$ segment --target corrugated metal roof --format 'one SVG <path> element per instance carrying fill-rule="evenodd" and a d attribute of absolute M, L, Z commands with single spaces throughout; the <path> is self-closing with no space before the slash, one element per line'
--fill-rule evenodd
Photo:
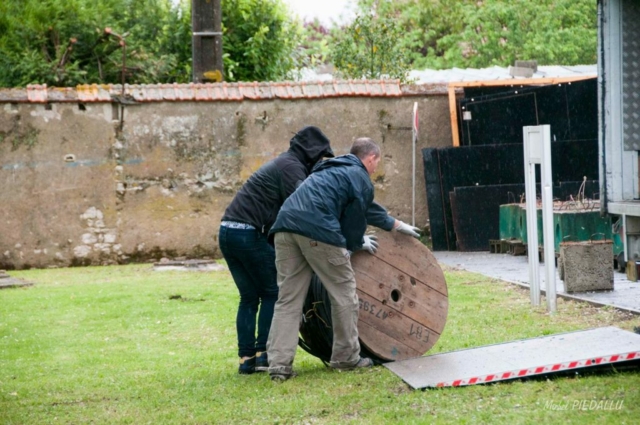
<path fill-rule="evenodd" d="M 456 68 L 441 70 L 426 69 L 424 70 L 412 70 L 409 74 L 409 79 L 414 85 L 431 84 L 447 84 L 453 82 L 475 81 L 498 80 L 516 80 L 520 78 L 511 76 L 509 72 L 509 67 L 503 67 L 495 66 L 493 67 L 479 69 L 469 68 L 464 69 Z M 560 78 L 564 77 L 597 76 L 597 65 L 579 65 L 577 66 L 538 66 L 537 71 L 533 76 L 527 78 Z M 332 81 L 333 77 L 331 73 L 317 73 L 313 70 L 305 68 L 299 72 L 299 81 L 314 82 L 321 81 L 328 82 Z"/>
<path fill-rule="evenodd" d="M 415 79 L 416 83 L 423 84 L 450 83 L 454 82 L 475 81 L 502 80 L 514 80 L 523 79 L 523 77 L 514 77 L 510 75 L 509 68 L 495 66 L 490 68 L 476 69 L 469 68 L 465 69 L 456 68 L 444 70 L 415 70 L 410 72 L 409 79 Z M 581 65 L 579 66 L 538 66 L 536 71 L 530 79 L 543 78 L 582 77 L 597 76 L 597 65 Z"/>

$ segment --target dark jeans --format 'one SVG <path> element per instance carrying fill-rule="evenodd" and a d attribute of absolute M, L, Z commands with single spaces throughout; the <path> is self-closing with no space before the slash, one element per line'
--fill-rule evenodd
<path fill-rule="evenodd" d="M 255 355 L 257 351 L 266 351 L 266 345 L 273 316 L 274 306 L 278 297 L 277 274 L 275 263 L 275 249 L 268 243 L 267 236 L 254 229 L 237 229 L 220 226 L 219 235 L 219 245 L 240 294 L 240 299 L 236 322 L 238 338 L 238 357 L 250 357 Z M 257 317 L 257 338 L 256 335 L 256 315 Z"/>

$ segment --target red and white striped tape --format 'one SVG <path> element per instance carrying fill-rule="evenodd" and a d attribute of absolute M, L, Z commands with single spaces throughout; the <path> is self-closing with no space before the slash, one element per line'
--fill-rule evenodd
<path fill-rule="evenodd" d="M 435 387 L 454 387 L 494 382 L 502 380 L 518 378 L 560 371 L 592 366 L 637 359 L 640 359 L 640 351 L 621 354 L 592 358 L 581 360 L 536 367 L 527 369 L 516 370 L 463 379 L 459 379 L 448 382 L 440 382 Z"/>

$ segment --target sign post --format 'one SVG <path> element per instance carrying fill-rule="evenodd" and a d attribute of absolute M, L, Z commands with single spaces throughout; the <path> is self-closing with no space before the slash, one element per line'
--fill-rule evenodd
<path fill-rule="evenodd" d="M 415 226 L 415 202 L 416 194 L 415 196 L 416 188 L 416 150 L 418 134 L 419 125 L 418 112 L 418 103 L 414 102 L 413 112 L 412 127 L 412 154 L 413 152 L 412 161 L 413 166 L 412 173 L 412 226 L 416 227 Z"/>
<path fill-rule="evenodd" d="M 535 306 L 540 305 L 540 293 L 538 243 L 536 182 L 536 164 L 541 166 L 541 186 L 543 221 L 543 236 L 545 264 L 545 274 L 547 309 L 552 313 L 556 311 L 555 250 L 553 226 L 553 205 L 550 126 L 523 126 L 526 207 L 530 293 L 531 303 Z"/>

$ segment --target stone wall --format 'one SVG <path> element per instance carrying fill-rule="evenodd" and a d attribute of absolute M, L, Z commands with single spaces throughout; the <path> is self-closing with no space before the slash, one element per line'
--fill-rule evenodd
<path fill-rule="evenodd" d="M 354 138 L 368 135 L 381 144 L 383 159 L 375 176 L 376 199 L 398 218 L 410 223 L 412 199 L 412 148 L 411 114 L 414 102 L 418 102 L 421 120 L 416 159 L 416 225 L 423 226 L 428 221 L 421 152 L 423 147 L 442 147 L 451 145 L 451 131 L 447 96 L 416 92 L 412 94 L 392 97 L 350 96 L 345 97 L 224 101 L 172 101 L 141 103 L 123 106 L 109 102 L 0 103 L 0 269 L 116 263 L 173 257 L 218 258 L 217 231 L 221 216 L 236 191 L 257 168 L 286 149 L 293 134 L 305 125 L 317 125 L 330 137 L 335 154 L 346 154 Z"/>

